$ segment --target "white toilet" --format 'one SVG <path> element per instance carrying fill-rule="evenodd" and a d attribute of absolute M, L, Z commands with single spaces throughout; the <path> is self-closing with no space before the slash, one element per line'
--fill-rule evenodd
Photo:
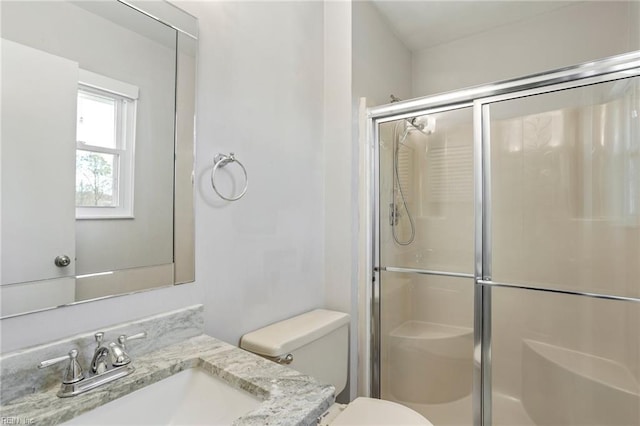
<path fill-rule="evenodd" d="M 244 335 L 241 339 L 240 346 L 244 349 L 273 360 L 285 363 L 290 359 L 289 366 L 322 382 L 333 384 L 337 396 L 345 387 L 347 378 L 349 314 L 319 309 L 268 326 Z M 410 408 L 393 402 L 369 398 L 359 397 L 342 409 L 338 404 L 334 405 L 322 423 L 329 422 L 332 426 L 361 425 L 433 425 L 425 418 Z"/>

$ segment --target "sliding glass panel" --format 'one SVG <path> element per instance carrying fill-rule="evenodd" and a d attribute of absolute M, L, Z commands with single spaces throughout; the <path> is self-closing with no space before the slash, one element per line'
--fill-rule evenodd
<path fill-rule="evenodd" d="M 638 77 L 490 104 L 489 108 L 491 153 L 493 280 L 577 291 L 640 297 L 640 118 L 640 85 Z"/>
<path fill-rule="evenodd" d="M 383 272 L 381 276 L 381 395 L 383 399 L 399 402 L 419 412 L 436 425 L 472 425 L 473 327 L 473 279 L 389 272 Z"/>
<path fill-rule="evenodd" d="M 473 242 L 474 231 L 473 178 L 473 128 L 472 107 L 418 116 L 382 124 L 379 129 L 380 137 L 380 229 L 382 266 L 390 266 L 473 274 L 474 249 Z"/>
<path fill-rule="evenodd" d="M 517 425 L 521 426 L 546 425 L 576 426 L 581 425 L 640 425 L 640 303 L 607 300 L 539 291 L 494 287 L 492 305 L 492 409 L 494 425 Z"/>

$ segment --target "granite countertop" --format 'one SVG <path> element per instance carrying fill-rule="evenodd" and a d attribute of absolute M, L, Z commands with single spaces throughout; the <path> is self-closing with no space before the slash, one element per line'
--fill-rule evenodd
<path fill-rule="evenodd" d="M 59 385 L 44 392 L 35 393 L 14 400 L 0 408 L 0 418 L 3 424 L 23 424 L 46 425 L 62 423 L 82 413 L 189 368 L 198 367 L 227 382 L 256 396 L 263 401 L 259 407 L 235 421 L 234 425 L 314 425 L 318 417 L 329 408 L 334 401 L 334 386 L 321 384 L 312 378 L 206 335 L 201 335 L 133 359 L 136 372 L 115 381 L 74 397 L 60 398 L 56 396 Z"/>

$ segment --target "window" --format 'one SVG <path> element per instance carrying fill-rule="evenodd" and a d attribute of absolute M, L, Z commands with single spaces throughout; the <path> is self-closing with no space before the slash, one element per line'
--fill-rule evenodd
<path fill-rule="evenodd" d="M 76 138 L 77 142 L 76 155 L 76 218 L 81 219 L 133 218 L 133 208 L 134 146 L 136 111 L 138 92 L 137 87 L 93 73 L 81 70 L 78 89 Z"/>

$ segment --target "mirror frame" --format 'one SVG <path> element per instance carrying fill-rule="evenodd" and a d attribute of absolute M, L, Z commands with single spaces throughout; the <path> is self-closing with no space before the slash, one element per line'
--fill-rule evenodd
<path fill-rule="evenodd" d="M 173 247 L 174 277 L 173 284 L 88 299 L 4 316 L 0 316 L 0 320 L 94 301 L 146 292 L 195 281 L 195 231 L 194 198 L 195 133 L 196 103 L 195 90 L 197 57 L 198 19 L 165 0 L 150 1 L 146 0 L 114 0 L 176 30 L 177 36 L 176 55 L 174 157 L 174 212 Z"/>

